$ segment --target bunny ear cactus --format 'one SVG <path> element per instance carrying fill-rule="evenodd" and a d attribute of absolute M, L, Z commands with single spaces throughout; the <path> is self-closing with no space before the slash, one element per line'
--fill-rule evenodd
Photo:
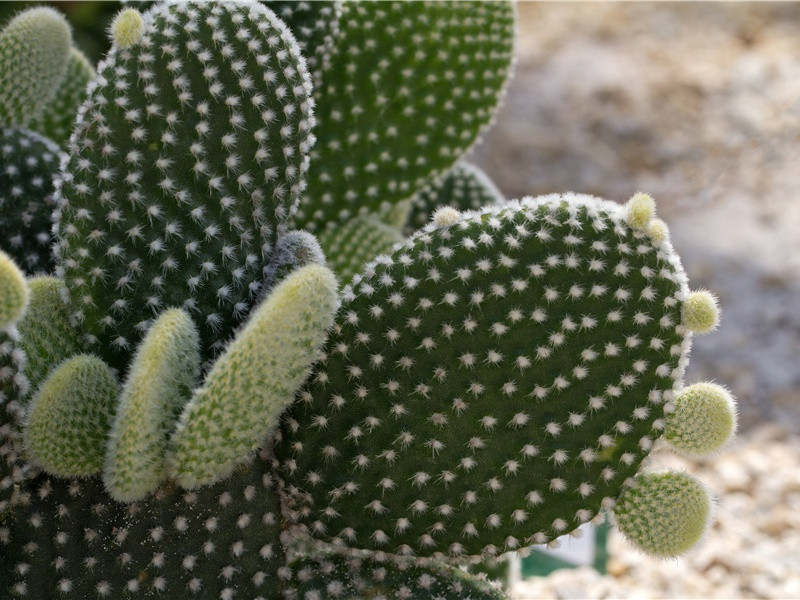
<path fill-rule="evenodd" d="M 653 214 L 640 215 L 642 198 L 635 198 L 625 207 L 587 196 L 564 195 L 529 199 L 462 215 L 451 208 L 439 209 L 432 222 L 389 256 L 379 258 L 343 293 L 343 305 L 321 361 L 284 420 L 276 450 L 287 489 L 292 520 L 311 536 L 338 545 L 420 556 L 490 555 L 550 541 L 597 517 L 613 504 L 665 428 L 665 409 L 680 388 L 691 341 L 692 299 L 681 264 L 668 241 L 651 239 L 646 231 Z"/>
<path fill-rule="evenodd" d="M 0 128 L 0 214 L 0 237 L 3 241 L 2 246 L 27 272 L 50 271 L 53 266 L 51 244 L 51 216 L 55 206 L 53 177 L 58 172 L 61 152 L 55 143 L 34 132 L 14 127 Z"/>
<path fill-rule="evenodd" d="M 111 366 L 122 367 L 154 316 L 168 306 L 182 307 L 196 319 L 206 359 L 217 352 L 246 315 L 257 295 L 262 271 L 277 237 L 304 188 L 313 122 L 310 80 L 293 36 L 273 13 L 257 3 L 186 3 L 157 5 L 142 17 L 139 40 L 132 22 L 118 21 L 112 50 L 98 68 L 98 75 L 80 114 L 64 171 L 57 225 L 61 269 L 76 315 L 90 342 L 102 349 Z"/>
<path fill-rule="evenodd" d="M 315 92 L 318 122 L 308 186 L 297 214 L 297 224 L 316 233 L 334 227 L 358 214 L 374 211 L 382 204 L 399 202 L 413 195 L 428 179 L 445 171 L 472 145 L 492 118 L 511 68 L 514 34 L 514 6 L 508 2 L 473 2 L 439 1 L 422 3 L 396 2 L 345 2 L 331 51 L 321 46 L 316 51 L 323 54 L 321 81 Z"/>

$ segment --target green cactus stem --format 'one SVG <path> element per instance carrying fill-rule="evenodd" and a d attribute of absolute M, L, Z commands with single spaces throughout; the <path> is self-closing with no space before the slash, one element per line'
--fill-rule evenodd
<path fill-rule="evenodd" d="M 641 473 L 624 489 L 614 510 L 618 526 L 627 539 L 644 552 L 659 557 L 674 557 L 685 553 L 697 543 L 710 525 L 713 509 L 711 498 L 702 483 L 689 474 L 677 472 Z"/>
<path fill-rule="evenodd" d="M 325 230 L 320 235 L 320 242 L 331 265 L 344 284 L 349 282 L 353 276 L 362 270 L 366 264 L 379 255 L 390 252 L 395 245 L 401 243 L 405 238 L 399 229 L 386 224 L 375 214 L 353 217 L 347 222 L 338 224 L 335 228 Z"/>
<path fill-rule="evenodd" d="M 411 199 L 411 210 L 408 220 L 408 233 L 425 225 L 438 207 L 449 206 L 461 211 L 470 210 L 478 210 L 486 206 L 493 206 L 506 200 L 497 187 L 483 171 L 474 165 L 462 161 L 458 163 L 442 177 L 429 184 Z"/>
<path fill-rule="evenodd" d="M 142 16 L 142 39 L 116 41 L 99 69 L 79 117 L 66 164 L 57 223 L 61 269 L 76 314 L 91 344 L 113 366 L 122 369 L 153 318 L 167 306 L 185 308 L 197 323 L 206 360 L 219 351 L 255 301 L 266 259 L 303 189 L 313 122 L 310 80 L 292 34 L 272 12 L 255 2 L 219 3 L 185 2 L 159 4 Z"/>
<path fill-rule="evenodd" d="M 14 326 L 0 329 L 0 524 L 2 524 L 4 514 L 7 510 L 15 485 L 21 478 L 23 466 L 21 462 L 22 440 L 19 430 L 21 424 L 23 411 L 20 400 L 25 397 L 29 389 L 29 384 L 24 375 L 25 356 L 19 347 L 19 333 Z"/>
<path fill-rule="evenodd" d="M 412 561 L 381 561 L 369 555 L 344 556 L 332 554 L 328 555 L 302 557 L 294 560 L 290 565 L 293 577 L 288 583 L 284 597 L 288 599 L 329 598 L 365 599 L 388 598 L 410 599 L 419 598 L 434 598 L 444 600 L 501 600 L 506 597 L 500 589 L 459 569 L 429 562 L 416 563 Z"/>
<path fill-rule="evenodd" d="M 317 50 L 323 54 L 322 83 L 314 89 L 319 122 L 315 132 L 318 140 L 313 151 L 308 187 L 297 214 L 297 225 L 317 233 L 327 227 L 332 228 L 358 214 L 375 211 L 382 203 L 393 203 L 410 197 L 431 178 L 446 172 L 475 141 L 492 119 L 511 69 L 514 34 L 514 6 L 509 2 L 478 2 L 438 1 L 430 2 L 373 2 L 343 3 L 339 29 L 330 52 L 324 47 Z"/>
<path fill-rule="evenodd" d="M 43 276 L 29 279 L 30 302 L 25 315 L 17 325 L 21 335 L 20 346 L 26 356 L 25 374 L 33 391 L 37 390 L 53 369 L 65 360 L 83 351 L 80 331 L 72 325 L 69 319 L 70 308 L 63 298 L 63 282 L 55 277 Z"/>
<path fill-rule="evenodd" d="M 44 382 L 31 401 L 24 432 L 26 449 L 32 463 L 52 474 L 63 477 L 94 475 L 102 469 L 106 437 L 111 427 L 114 407 L 119 391 L 119 386 L 109 367 L 99 358 L 89 355 L 79 355 L 63 362 Z"/>
<path fill-rule="evenodd" d="M 449 207 L 441 209 L 431 224 L 390 255 L 374 261 L 343 293 L 343 304 L 319 364 L 283 421 L 276 451 L 287 486 L 291 518 L 313 537 L 339 545 L 421 556 L 490 555 L 552 540 L 597 516 L 603 507 L 612 505 L 627 478 L 632 477 L 664 428 L 663 404 L 680 388 L 691 337 L 681 322 L 681 307 L 690 290 L 677 256 L 668 244 L 654 245 L 644 230 L 628 226 L 629 208 L 588 196 L 552 195 L 461 215 Z"/>
<path fill-rule="evenodd" d="M 55 94 L 65 75 L 72 41 L 70 28 L 63 16 L 56 10 L 46 7 L 35 7 L 22 12 L 12 19 L 0 33 L 0 127 L 13 125 L 24 127 L 33 119 L 37 118 Z"/>
<path fill-rule="evenodd" d="M 23 273 L 9 255 L 0 250 L 0 329 L 4 329 L 20 319 L 28 306 L 29 296 L 29 289 Z"/>
<path fill-rule="evenodd" d="M 25 481 L 14 502 L 14 518 L 0 525 L 0 590 L 4 598 L 78 600 L 141 600 L 145 598 L 236 600 L 277 600 L 282 581 L 278 578 L 285 561 L 279 537 L 281 519 L 275 485 L 269 473 L 269 462 L 260 456 L 255 463 L 239 470 L 223 483 L 188 492 L 173 485 L 162 488 L 142 502 L 126 505 L 110 499 L 98 477 L 66 481 L 44 475 Z"/>
<path fill-rule="evenodd" d="M 53 98 L 44 108 L 39 118 L 32 119 L 28 126 L 33 130 L 39 132 L 59 145 L 65 145 L 72 131 L 78 108 L 85 97 L 88 84 L 95 76 L 94 68 L 81 51 L 73 47 L 70 51 L 65 75 Z"/>
<path fill-rule="evenodd" d="M 329 328 L 338 305 L 337 283 L 331 270 L 316 264 L 309 264 L 299 269 L 283 280 L 256 310 L 209 372 L 201 388 L 196 391 L 184 410 L 171 441 L 171 472 L 183 487 L 192 488 L 213 483 L 228 476 L 237 465 L 248 461 L 253 451 L 264 443 L 268 433 L 276 427 L 278 418 L 306 377 Z"/>
<path fill-rule="evenodd" d="M 51 214 L 55 207 L 53 177 L 58 173 L 60 152 L 56 143 L 36 133 L 22 129 L 9 127 L 0 129 L 0 209 L 0 237 L 3 247 L 27 273 L 48 272 L 54 267 L 51 255 Z"/>
<path fill-rule="evenodd" d="M 168 439 L 184 405 L 190 398 L 200 372 L 199 335 L 190 317 L 181 309 L 172 309 L 161 313 L 138 348 L 122 391 L 108 441 L 104 472 L 104 482 L 110 495 L 117 501 L 128 502 L 140 500 L 157 488 L 166 477 L 166 456 Z"/>

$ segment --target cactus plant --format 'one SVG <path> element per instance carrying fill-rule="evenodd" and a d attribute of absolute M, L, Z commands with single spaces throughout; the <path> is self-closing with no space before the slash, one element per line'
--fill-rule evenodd
<path fill-rule="evenodd" d="M 549 542 L 612 509 L 626 537 L 653 555 L 670 556 L 686 551 L 706 530 L 711 512 L 708 492 L 690 476 L 639 471 L 658 437 L 693 452 L 712 450 L 729 437 L 735 423 L 734 401 L 714 388 L 682 386 L 692 335 L 716 327 L 719 308 L 710 293 L 693 293 L 651 197 L 637 193 L 626 206 L 575 193 L 504 202 L 485 176 L 457 161 L 491 119 L 510 68 L 514 9 L 509 3 L 210 3 L 190 1 L 122 11 L 111 26 L 112 49 L 87 87 L 56 188 L 56 275 L 30 279 L 28 311 L 10 310 L 0 340 L 0 594 L 23 598 L 256 598 L 500 598 L 501 591 L 451 564 Z M 401 232 L 413 211 L 433 217 L 408 239 Z M 322 252 L 348 284 L 341 292 Z"/>

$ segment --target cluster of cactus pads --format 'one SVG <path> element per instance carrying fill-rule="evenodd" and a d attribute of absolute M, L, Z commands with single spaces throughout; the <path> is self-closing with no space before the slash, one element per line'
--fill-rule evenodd
<path fill-rule="evenodd" d="M 19 14 L 0 34 L 2 150 L 0 225 L 5 252 L 0 258 L 0 597 L 73 599 L 502 598 L 503 592 L 458 565 L 547 543 L 611 513 L 632 543 L 657 556 L 678 556 L 696 544 L 709 524 L 713 505 L 703 485 L 685 473 L 639 471 L 660 438 L 693 455 L 712 452 L 727 442 L 736 426 L 733 400 L 720 385 L 682 383 L 693 334 L 716 327 L 717 303 L 708 292 L 693 292 L 650 197 L 638 193 L 625 205 L 575 193 L 506 201 L 482 172 L 459 160 L 491 120 L 512 67 L 515 7 L 508 2 L 266 2 L 186 2 L 122 10 L 111 27 L 112 48 L 95 72 L 70 45 L 69 28 L 57 12 L 39 7 Z"/>

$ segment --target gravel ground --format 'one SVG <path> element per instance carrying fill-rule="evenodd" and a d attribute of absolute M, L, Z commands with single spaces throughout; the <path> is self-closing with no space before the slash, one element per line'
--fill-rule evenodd
<path fill-rule="evenodd" d="M 628 598 L 800 598 L 800 436 L 793 435 L 774 425 L 764 425 L 751 429 L 721 454 L 708 460 L 694 461 L 681 458 L 666 450 L 656 453 L 650 466 L 675 468 L 693 473 L 706 483 L 717 496 L 716 521 L 705 540 L 684 558 L 663 561 L 646 557 L 630 546 L 615 529 L 609 540 L 611 558 L 608 565 L 609 574 L 604 576 L 589 568 L 557 571 L 544 578 L 533 578 L 517 584 L 512 590 L 512 597 L 518 600 L 549 598 L 567 599 Z"/>

